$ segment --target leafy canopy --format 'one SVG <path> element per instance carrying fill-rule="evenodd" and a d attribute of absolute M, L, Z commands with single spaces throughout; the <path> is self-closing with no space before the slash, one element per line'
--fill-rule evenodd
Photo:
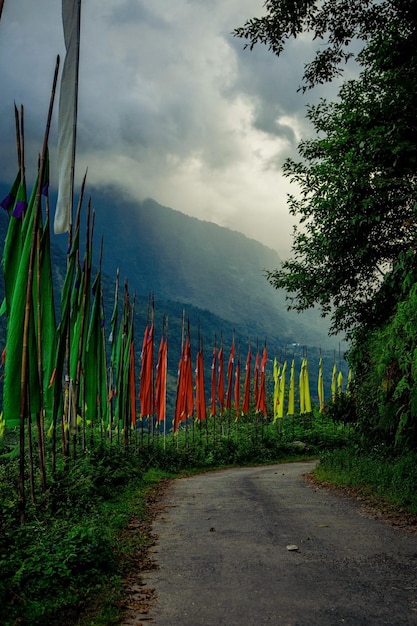
<path fill-rule="evenodd" d="M 267 14 L 262 17 L 248 19 L 242 27 L 237 28 L 232 32 L 235 36 L 247 40 L 245 47 L 252 49 L 258 43 L 267 45 L 269 50 L 278 56 L 283 52 L 287 40 L 308 33 L 320 43 L 315 58 L 306 66 L 304 76 L 304 90 L 320 83 L 328 82 L 342 73 L 341 65 L 354 56 L 351 46 L 354 41 L 369 42 L 373 36 L 387 30 L 391 25 L 393 30 L 404 31 L 412 24 L 415 7 L 415 0 L 330 0 L 322 2 L 321 0 L 266 0 L 264 6 Z"/>
<path fill-rule="evenodd" d="M 299 146 L 300 162 L 288 159 L 284 166 L 284 174 L 299 186 L 300 194 L 289 198 L 289 211 L 300 219 L 294 231 L 293 257 L 283 263 L 281 268 L 268 274 L 271 284 L 289 291 L 290 307 L 300 311 L 318 304 L 323 314 L 332 314 L 332 331 L 345 330 L 349 333 L 359 326 L 368 324 L 384 310 L 385 315 L 391 311 L 391 303 L 378 297 L 385 291 L 386 279 L 402 255 L 414 247 L 416 239 L 417 77 L 417 22 L 413 19 L 412 2 L 399 0 L 395 2 L 348 2 L 334 0 L 323 4 L 312 2 L 266 2 L 267 16 L 249 21 L 234 33 L 249 40 L 251 48 L 258 42 L 266 43 L 279 56 L 286 39 L 305 31 L 311 32 L 315 38 L 327 38 L 327 45 L 306 68 L 305 79 L 307 86 L 329 80 L 340 71 L 340 62 L 350 57 L 349 44 L 355 36 L 366 43 L 356 57 L 362 71 L 357 80 L 347 81 L 340 90 L 338 102 L 329 103 L 323 100 L 317 106 L 309 106 L 307 115 L 317 133 L 314 139 L 302 141 Z"/>

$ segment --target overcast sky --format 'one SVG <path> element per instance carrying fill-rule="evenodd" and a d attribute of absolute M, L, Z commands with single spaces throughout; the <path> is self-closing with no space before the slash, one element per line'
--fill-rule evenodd
<path fill-rule="evenodd" d="M 273 248 L 284 258 L 290 252 L 292 225 L 287 206 L 288 181 L 282 177 L 281 166 L 287 156 L 295 156 L 297 143 L 311 132 L 305 120 L 306 105 L 326 92 L 297 93 L 305 62 L 310 61 L 316 46 L 303 38 L 291 44 L 282 58 L 278 59 L 262 45 L 253 51 L 243 50 L 244 42 L 232 37 L 231 32 L 248 18 L 263 15 L 263 0 L 82 0 L 82 19 L 76 173 L 78 185 L 87 166 L 90 186 L 119 185 L 128 196 L 141 200 L 148 197 L 187 214 L 237 230 Z M 13 103 L 24 104 L 28 174 L 36 169 L 36 156 L 41 148 L 56 57 L 59 53 L 63 62 L 64 50 L 60 0 L 5 0 L 0 26 L 0 182 L 11 183 L 16 171 Z M 56 100 L 54 120 L 50 138 L 52 186 L 58 184 L 53 155 L 56 149 L 58 100 Z"/>

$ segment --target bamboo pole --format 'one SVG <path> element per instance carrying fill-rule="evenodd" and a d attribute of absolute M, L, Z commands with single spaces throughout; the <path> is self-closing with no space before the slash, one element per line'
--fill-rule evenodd
<path fill-rule="evenodd" d="M 102 404 L 103 399 L 100 393 L 100 412 L 99 416 L 100 422 L 100 440 L 103 441 L 104 437 L 104 416 L 106 413 L 109 417 L 109 389 L 107 385 L 107 375 L 106 378 L 106 404 L 105 409 Z M 102 325 L 101 331 L 102 353 L 104 357 L 104 372 L 107 373 L 107 359 L 106 354 L 105 331 L 104 322 Z M 103 314 L 103 320 L 104 318 L 104 296 L 102 284 L 102 281 L 100 281 L 100 314 Z M 101 242 L 99 262 L 99 267 L 100 277 L 102 274 L 102 256 L 104 244 L 104 238 L 102 235 Z M 101 387 L 100 390 L 101 393 Z"/>
<path fill-rule="evenodd" d="M 29 471 L 29 479 L 31 499 L 32 504 L 36 503 L 35 502 L 35 486 L 34 473 L 33 450 L 32 430 L 31 423 L 31 416 L 29 411 L 28 418 L 27 430 L 28 438 L 28 449 Z M 30 398 L 28 402 L 29 405 Z"/>
<path fill-rule="evenodd" d="M 151 403 L 152 412 L 148 417 L 148 445 L 149 443 L 149 436 L 151 436 L 152 444 L 154 443 L 155 433 L 154 420 L 155 422 L 155 386 L 154 363 L 154 351 L 153 347 L 154 337 L 154 327 L 155 313 L 154 296 L 153 292 L 150 296 L 151 325 L 152 331 L 152 346 L 151 353 L 152 357 L 151 362 L 151 392 L 152 396 Z"/>
<path fill-rule="evenodd" d="M 133 389 L 129 389 L 129 405 L 131 413 L 131 418 L 130 422 L 134 427 L 134 443 L 135 451 L 139 450 L 138 449 L 137 416 L 136 397 L 136 383 L 135 360 L 135 343 L 134 339 L 135 331 L 135 322 L 136 300 L 136 292 L 133 296 L 133 301 L 131 309 L 131 330 L 129 351 L 129 384 L 133 383 Z M 133 347 L 133 363 L 131 359 L 131 355 L 132 345 Z M 133 371 L 130 371 L 131 367 Z"/>
<path fill-rule="evenodd" d="M 21 183 L 22 181 L 22 176 L 24 176 L 24 163 L 22 155 L 22 143 L 20 123 L 19 112 L 15 103 L 14 106 L 15 126 L 16 138 L 17 156 L 18 162 L 18 166 L 21 176 Z"/>
<path fill-rule="evenodd" d="M 66 363 L 64 375 L 65 380 L 64 385 L 64 405 L 63 416 L 61 420 L 61 429 L 62 451 L 65 464 L 69 461 L 69 430 L 70 416 L 72 412 L 71 404 L 73 395 L 73 381 L 71 381 L 71 372 L 70 368 L 71 364 L 70 351 L 71 340 L 70 325 L 71 313 L 69 309 L 65 321 L 65 326 L 62 331 L 66 338 L 66 348 L 65 363 Z M 73 234 L 79 229 L 81 214 L 81 209 L 84 197 L 87 174 L 87 169 L 82 180 L 81 188 L 76 211 L 75 228 L 70 224 L 68 232 L 68 256 L 70 253 L 73 243 Z M 76 263 L 79 263 L 79 247 L 77 247 L 76 254 Z M 67 269 L 69 262 L 69 256 L 67 257 Z"/>
<path fill-rule="evenodd" d="M 76 375 L 74 389 L 74 396 L 70 404 L 74 406 L 73 422 L 69 424 L 70 428 L 70 434 L 72 434 L 73 458 L 76 459 L 77 427 L 77 416 L 81 394 L 81 377 L 83 373 L 82 368 L 83 364 L 84 338 L 87 313 L 87 294 L 90 287 L 90 265 L 91 246 L 90 242 L 91 232 L 90 226 L 91 214 L 91 197 L 88 201 L 87 211 L 86 232 L 86 240 L 85 261 L 82 292 L 81 321 L 76 368 Z"/>
<path fill-rule="evenodd" d="M 163 448 L 165 451 L 166 447 L 166 423 L 167 419 L 166 412 L 166 379 L 165 382 L 165 394 L 164 396 L 165 412 L 163 428 Z M 168 316 L 167 318 L 164 314 L 164 319 L 165 323 L 164 327 L 165 329 L 166 351 L 166 359 L 168 359 Z M 167 374 L 167 366 L 165 369 Z"/>
<path fill-rule="evenodd" d="M 41 410 L 36 415 L 36 421 L 38 440 L 38 446 L 39 466 L 42 490 L 46 492 L 46 477 L 45 456 L 44 439 L 43 435 L 44 431 L 44 423 L 43 412 L 44 408 L 43 377 L 42 325 L 41 322 L 42 318 L 41 311 L 41 274 L 40 270 L 41 258 L 41 244 L 40 229 L 37 227 L 36 240 L 36 259 L 37 281 L 37 345 L 38 367 L 38 375 L 40 383 L 39 390 L 40 388 Z"/>
<path fill-rule="evenodd" d="M 25 421 L 28 415 L 28 399 L 27 395 L 28 383 L 28 350 L 29 328 L 31 313 L 32 294 L 36 236 L 38 227 L 41 198 L 41 191 L 51 122 L 57 82 L 59 66 L 59 55 L 56 62 L 46 128 L 45 132 L 38 176 L 38 184 L 36 194 L 35 213 L 33 226 L 29 262 L 23 335 L 21 378 L 20 411 L 20 477 L 19 481 L 20 487 L 19 502 L 20 522 L 24 523 L 25 513 L 24 444 Z"/>
<path fill-rule="evenodd" d="M 124 295 L 124 331 L 122 337 L 121 362 L 122 382 L 120 385 L 120 392 L 121 396 L 120 401 L 120 405 L 123 409 L 122 416 L 123 414 L 123 436 L 125 449 L 127 449 L 129 442 L 129 427 L 128 395 L 127 393 L 124 398 L 122 392 L 123 392 L 126 376 L 128 382 L 128 372 L 125 371 L 124 365 L 124 361 L 128 332 L 130 308 L 128 286 L 127 280 L 125 280 Z"/>
<path fill-rule="evenodd" d="M 109 437 L 110 443 L 112 443 L 113 435 L 114 409 L 114 401 L 113 397 L 114 383 L 114 378 L 115 374 L 113 358 L 114 356 L 114 345 L 117 345 L 116 337 L 117 329 L 118 305 L 119 281 L 120 272 L 118 267 L 116 273 L 115 290 L 114 301 L 112 318 L 111 322 L 112 326 L 110 334 L 111 340 L 111 345 L 110 362 L 108 376 L 108 386 L 110 394 L 109 401 Z"/>
<path fill-rule="evenodd" d="M 20 416 L 19 437 L 19 447 L 20 451 L 19 460 L 19 500 L 20 522 L 23 523 L 25 510 L 25 484 L 24 480 L 25 472 L 24 456 L 25 452 L 25 435 L 24 420 L 22 420 L 22 416 Z M 14 105 L 16 139 L 18 164 L 20 175 L 20 182 L 23 183 L 25 175 L 25 169 L 22 146 L 23 140 L 23 122 L 21 123 L 18 109 L 15 103 Z M 22 119 L 23 121 L 23 107 L 21 107 Z"/>

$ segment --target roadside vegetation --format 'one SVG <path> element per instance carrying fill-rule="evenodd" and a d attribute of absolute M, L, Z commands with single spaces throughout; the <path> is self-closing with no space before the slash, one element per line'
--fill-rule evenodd
<path fill-rule="evenodd" d="M 356 487 L 376 494 L 406 511 L 417 513 L 416 454 L 400 455 L 383 445 L 365 451 L 355 424 L 346 419 L 349 399 L 343 396 L 327 406 L 327 412 L 281 419 L 275 424 L 264 420 L 254 413 L 238 422 L 233 418 L 214 423 L 212 418 L 203 423 L 187 422 L 177 435 L 132 431 L 127 447 L 123 437 L 109 442 L 99 434 L 90 438 L 86 449 L 57 468 L 45 492 L 36 481 L 35 497 L 27 506 L 25 524 L 19 524 L 19 468 L 14 431 L 9 429 L 1 440 L 0 475 L 0 623 L 6 626 L 18 624 L 50 626 L 101 626 L 120 623 L 125 597 L 124 582 L 132 568 L 147 567 L 146 551 L 151 540 L 149 518 L 160 487 L 167 478 L 225 467 L 321 458 L 316 473 L 317 479 Z M 126 532 L 132 525 L 136 532 Z M 39 470 L 35 461 L 35 474 Z"/>
<path fill-rule="evenodd" d="M 34 469 L 34 497 L 27 503 L 25 522 L 19 524 L 19 457 L 15 431 L 9 428 L 0 440 L 0 623 L 6 626 L 17 624 L 37 625 L 104 624 L 118 623 L 124 594 L 123 580 L 132 565 L 136 567 L 149 538 L 146 526 L 148 498 L 164 478 L 229 466 L 275 462 L 303 458 L 315 458 L 322 450 L 344 446 L 349 438 L 350 429 L 321 416 L 285 419 L 281 425 L 269 423 L 252 413 L 251 417 L 238 422 L 230 416 L 197 424 L 190 420 L 177 435 L 131 431 L 128 446 L 120 432 L 111 442 L 99 433 L 92 433 L 87 448 L 77 450 L 77 456 L 61 462 L 50 479 L 46 490 L 42 489 L 35 447 L 32 462 Z M 134 534 L 125 532 L 134 519 L 140 530 Z M 46 442 L 47 466 L 51 464 L 50 443 Z M 31 471 L 28 459 L 26 471 Z"/>

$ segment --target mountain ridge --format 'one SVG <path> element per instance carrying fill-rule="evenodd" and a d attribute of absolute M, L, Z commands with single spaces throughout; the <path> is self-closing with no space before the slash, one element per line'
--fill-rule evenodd
<path fill-rule="evenodd" d="M 152 293 L 158 307 L 172 308 L 174 302 L 186 309 L 191 307 L 197 311 L 211 312 L 226 327 L 240 329 L 242 338 L 262 342 L 267 339 L 278 349 L 293 344 L 332 349 L 337 339 L 328 337 L 326 324 L 314 310 L 301 314 L 288 310 L 284 291 L 276 291 L 267 281 L 263 271 L 276 268 L 280 262 L 278 252 L 241 233 L 198 218 L 189 216 L 176 209 L 166 207 L 149 198 L 142 202 L 125 199 L 116 189 L 109 187 L 104 189 L 89 189 L 88 193 L 95 214 L 94 241 L 95 258 L 102 236 L 104 241 L 102 265 L 103 273 L 107 274 L 111 283 L 119 268 L 121 280 L 127 279 L 130 291 L 138 295 L 143 305 Z M 52 246 L 66 253 L 68 243 L 66 234 L 52 237 Z M 52 216 L 56 197 L 52 191 L 50 201 Z M 0 184 L 0 197 L 7 194 L 8 188 Z M 61 275 L 65 266 L 59 268 L 57 263 L 57 270 Z M 84 222 L 85 205 L 81 216 Z M 80 230 L 83 237 L 83 223 Z"/>
<path fill-rule="evenodd" d="M 235 231 L 164 206 L 151 199 L 139 203 L 122 197 L 111 187 L 104 189 L 92 189 L 92 206 L 95 210 L 95 237 L 104 237 L 103 269 L 112 276 L 119 266 L 122 275 L 129 273 L 129 286 L 142 295 L 153 293 L 156 297 L 193 305 L 210 311 L 236 325 L 242 323 L 253 326 L 252 337 L 275 337 L 281 344 L 295 343 L 325 347 L 334 342 L 327 334 L 327 325 L 314 310 L 301 314 L 287 310 L 286 293 L 275 290 L 267 281 L 263 272 L 277 268 L 281 260 L 277 252 L 254 239 Z"/>

